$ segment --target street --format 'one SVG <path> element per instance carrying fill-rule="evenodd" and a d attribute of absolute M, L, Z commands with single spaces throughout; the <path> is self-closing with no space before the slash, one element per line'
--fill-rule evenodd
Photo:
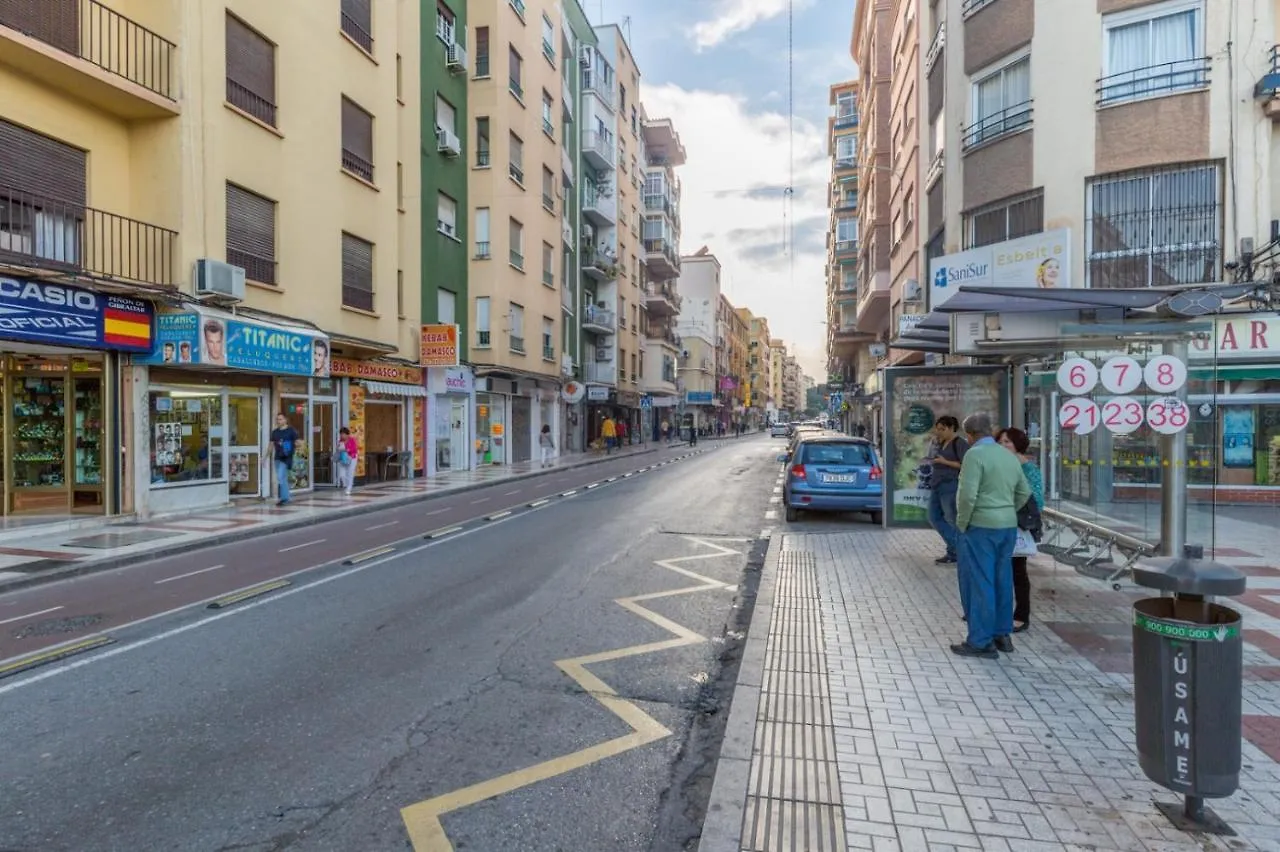
<path fill-rule="evenodd" d="M 507 507 L 499 499 L 429 518 L 418 505 L 358 520 L 360 535 L 340 522 L 191 553 L 177 566 L 162 561 L 22 591 L 22 612 L 58 595 L 76 603 L 58 614 L 68 620 L 109 608 L 112 646 L 0 680 L 5 791 L 0 808 L 0 848 L 7 850 L 496 850 L 677 850 L 695 847 L 761 558 L 779 442 L 753 436 L 699 447 L 708 451 L 671 464 L 664 458 L 579 472 L 585 484 Z M 202 596 L 130 609 L 110 585 L 185 594 L 161 577 L 234 562 L 243 571 L 232 585 L 185 592 Z M 288 573 L 292 586 L 215 611 L 191 603 Z M 6 625 L 0 655 L 16 654 L 23 624 Z M 285 536 L 324 542 L 294 549 Z M 445 522 L 462 528 L 424 540 Z M 658 468 L 627 476 L 638 465 Z"/>

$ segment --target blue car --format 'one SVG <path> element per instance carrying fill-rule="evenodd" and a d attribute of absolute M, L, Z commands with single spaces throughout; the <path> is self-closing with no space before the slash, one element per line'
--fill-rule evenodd
<path fill-rule="evenodd" d="M 869 514 L 873 523 L 880 524 L 883 518 L 884 494 L 883 472 L 875 447 L 865 438 L 839 436 L 804 437 L 795 447 L 789 459 L 783 494 L 787 522 L 797 521 L 800 511 L 847 512 L 861 512 Z"/>

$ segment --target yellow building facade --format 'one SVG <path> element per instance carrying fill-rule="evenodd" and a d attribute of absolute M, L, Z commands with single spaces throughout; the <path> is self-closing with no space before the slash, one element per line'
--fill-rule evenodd
<path fill-rule="evenodd" d="M 4 512 L 156 513 L 221 504 L 234 497 L 266 497 L 278 483 L 263 453 L 274 413 L 285 412 L 299 439 L 283 484 L 301 489 L 338 483 L 333 447 L 339 425 L 350 422 L 380 446 L 359 458 L 359 476 L 390 460 L 404 476 L 421 467 L 418 357 L 419 304 L 402 283 L 418 281 L 419 213 L 406 198 L 418 180 L 418 4 L 404 0 L 380 4 L 362 19 L 359 3 L 160 1 L 9 3 L 0 13 L 0 149 L 0 210 L 0 277 L 66 288 L 86 307 L 81 343 L 0 338 L 0 367 L 10 397 L 37 371 L 48 377 L 41 398 L 64 396 L 67 420 L 58 431 L 64 447 L 7 446 Z M 0 285 L 0 298 L 12 311 L 33 311 L 28 288 Z M 40 431 L 6 423 L 5 434 L 55 434 L 50 405 Z M 42 459 L 19 471 L 17 458 Z"/>

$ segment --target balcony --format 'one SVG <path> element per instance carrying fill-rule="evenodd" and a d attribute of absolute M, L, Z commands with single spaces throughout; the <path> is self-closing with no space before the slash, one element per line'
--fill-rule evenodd
<path fill-rule="evenodd" d="M 852 193 L 844 193 L 838 196 L 835 200 L 835 211 L 856 211 L 858 203 L 858 194 L 854 192 Z"/>
<path fill-rule="evenodd" d="M 856 257 L 858 250 L 858 244 L 857 240 L 847 239 L 837 239 L 835 242 L 835 254 L 837 258 L 844 257 Z"/>
<path fill-rule="evenodd" d="M 687 153 L 671 119 L 646 119 L 643 123 L 643 134 L 646 162 L 650 166 L 661 166 L 678 167 L 686 164 Z"/>
<path fill-rule="evenodd" d="M 570 251 L 574 251 L 576 247 L 574 236 L 574 230 L 571 223 L 562 219 L 562 241 L 565 247 Z"/>
<path fill-rule="evenodd" d="M 567 281 L 563 281 L 560 289 L 561 295 L 561 303 L 563 311 L 571 316 L 575 313 L 575 301 L 573 289 Z"/>
<path fill-rule="evenodd" d="M 678 276 L 680 272 L 680 265 L 679 256 L 671 241 L 664 238 L 652 238 L 643 240 L 644 248 L 644 260 L 650 272 L 658 279 L 666 279 Z"/>
<path fill-rule="evenodd" d="M 614 99 L 612 78 L 602 74 L 598 71 L 592 70 L 585 70 L 582 77 L 582 86 L 584 94 L 593 94 L 609 112 L 614 112 Z"/>
<path fill-rule="evenodd" d="M 675 316 L 679 314 L 682 300 L 676 289 L 674 283 L 667 281 L 660 283 L 651 280 L 645 286 L 644 292 L 646 309 L 651 317 L 655 318 Z"/>
<path fill-rule="evenodd" d="M 834 129 L 838 130 L 857 127 L 859 123 L 859 116 L 856 108 L 842 112 L 837 113 L 834 118 Z"/>
<path fill-rule="evenodd" d="M 931 189 L 944 172 L 945 160 L 944 150 L 939 150 L 934 156 L 930 164 L 927 172 L 925 181 L 926 189 Z"/>
<path fill-rule="evenodd" d="M 615 138 L 610 134 L 593 131 L 583 133 L 582 144 L 582 154 L 587 164 L 597 171 L 614 171 L 615 153 Z"/>
<path fill-rule="evenodd" d="M 612 190 L 589 182 L 583 188 L 582 214 L 590 221 L 597 226 L 606 227 L 613 226 L 617 221 L 616 202 L 612 196 Z"/>
<path fill-rule="evenodd" d="M 524 338 L 513 334 L 509 334 L 508 337 L 510 351 L 520 354 L 524 354 L 526 350 Z"/>
<path fill-rule="evenodd" d="M 544 361 L 555 362 L 555 351 L 554 346 L 544 344 L 542 348 L 542 355 Z"/>
<path fill-rule="evenodd" d="M 1261 103 L 1264 114 L 1273 121 L 1280 120 L 1280 44 L 1270 48 L 1266 71 L 1255 86 L 1255 99 Z"/>
<path fill-rule="evenodd" d="M 613 364 L 610 360 L 601 362 L 587 362 L 583 368 L 583 378 L 588 383 L 613 385 L 615 380 Z"/>
<path fill-rule="evenodd" d="M 994 112 L 981 118 L 965 128 L 962 133 L 962 149 L 968 151 L 1032 126 L 1032 101 L 1027 101 Z"/>
<path fill-rule="evenodd" d="M 1197 57 L 1189 59 L 1144 67 L 1099 78 L 1096 85 L 1096 103 L 1099 108 L 1118 103 L 1207 88 L 1209 84 L 1210 57 Z"/>
<path fill-rule="evenodd" d="M 567 180 L 570 186 L 574 185 L 576 181 L 576 172 L 573 160 L 570 155 L 568 147 L 561 146 L 562 161 L 561 165 L 562 173 Z"/>
<path fill-rule="evenodd" d="M 940 22 L 928 49 L 925 58 L 925 74 L 930 72 L 945 48 L 946 36 L 945 20 Z"/>
<path fill-rule="evenodd" d="M 651 213 L 663 214 L 674 223 L 678 220 L 678 209 L 676 201 L 669 194 L 645 194 L 644 199 L 644 208 L 646 212 Z"/>
<path fill-rule="evenodd" d="M 115 214 L 67 202 L 58 201 L 0 184 L 0 263 L 17 267 L 54 271 L 133 283 L 170 287 L 175 286 L 176 232 Z"/>
<path fill-rule="evenodd" d="M 598 281 L 606 281 L 615 279 L 619 271 L 616 257 L 611 250 L 593 246 L 584 246 L 584 255 L 582 261 L 583 272 L 589 277 Z"/>
<path fill-rule="evenodd" d="M 591 305 L 585 308 L 582 318 L 582 327 L 584 331 L 601 336 L 607 336 L 615 334 L 617 326 L 614 312 Z"/>
<path fill-rule="evenodd" d="M 568 77 L 562 75 L 562 93 L 561 102 L 565 111 L 566 111 L 571 119 L 575 117 L 575 98 L 572 91 Z"/>

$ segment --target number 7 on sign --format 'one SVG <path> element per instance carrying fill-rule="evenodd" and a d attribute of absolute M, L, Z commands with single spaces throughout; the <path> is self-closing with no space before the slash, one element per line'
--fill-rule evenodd
<path fill-rule="evenodd" d="M 1127 356 L 1118 356 L 1108 359 L 1103 365 L 1101 371 L 1101 383 L 1108 392 L 1119 395 L 1126 395 L 1137 389 L 1143 381 L 1143 372 L 1141 367 L 1135 359 Z"/>

